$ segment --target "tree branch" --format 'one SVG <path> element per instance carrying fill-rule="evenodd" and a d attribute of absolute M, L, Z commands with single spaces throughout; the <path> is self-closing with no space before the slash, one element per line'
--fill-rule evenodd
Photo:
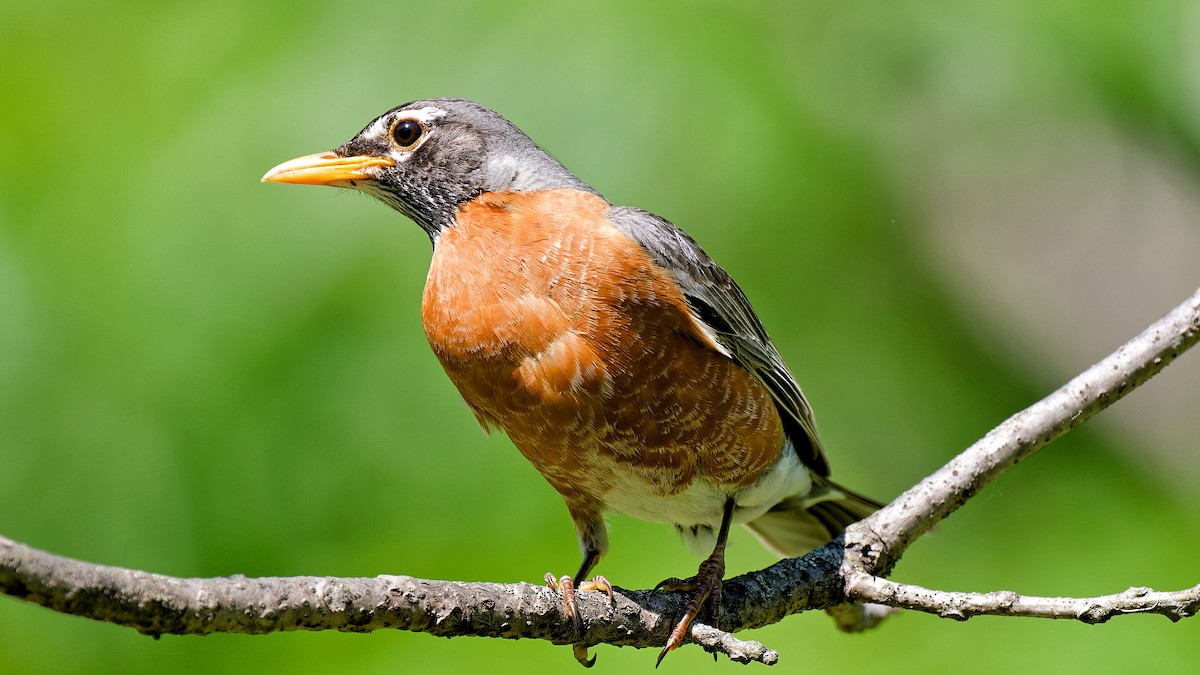
<path fill-rule="evenodd" d="M 1195 615 L 1200 608 L 1200 585 L 1175 592 L 1157 592 L 1145 587 L 1133 587 L 1121 593 L 1090 598 L 1044 597 L 1024 596 L 1008 591 L 985 593 L 962 593 L 931 590 L 914 585 L 898 583 L 867 574 L 857 573 L 848 582 L 854 597 L 898 607 L 936 614 L 942 617 L 964 621 L 976 615 L 995 615 L 1077 620 L 1091 624 L 1104 623 L 1114 616 L 1135 613 L 1163 615 L 1174 621 Z"/>
<path fill-rule="evenodd" d="M 1147 381 L 1200 340 L 1200 288 L 1189 298 L 1106 358 L 1092 366 L 1045 398 L 1009 418 L 936 472 L 895 499 L 892 503 L 848 530 L 847 545 L 856 548 L 870 540 L 876 546 L 868 556 L 885 575 L 909 544 L 1018 462 L 1065 434 Z"/>
<path fill-rule="evenodd" d="M 1200 586 L 1170 594 L 1137 588 L 1115 595 L 1088 599 L 1024 597 L 1010 592 L 979 594 L 933 591 L 884 579 L 909 544 L 1006 470 L 1139 386 L 1200 339 L 1200 291 L 1130 342 L 1040 402 L 1010 418 L 954 460 L 835 541 L 799 559 L 791 559 L 724 582 L 721 630 L 696 623 L 690 640 L 738 661 L 776 662 L 777 654 L 758 643 L 735 639 L 730 633 L 773 623 L 807 609 L 829 608 L 842 628 L 860 630 L 876 624 L 889 612 L 881 607 L 845 607 L 846 602 L 874 602 L 962 619 L 982 613 L 1077 619 L 1095 623 L 1119 614 L 1153 612 L 1176 619 L 1194 615 L 1200 606 Z M 579 593 L 582 632 L 577 635 L 564 615 L 560 596 L 545 587 L 521 583 L 511 585 L 422 580 L 409 577 L 342 578 L 322 577 L 184 579 L 77 561 L 49 554 L 0 537 L 0 591 L 58 611 L 129 626 L 145 634 L 263 633 L 280 630 L 333 630 L 364 632 L 392 628 L 435 634 L 542 639 L 561 644 L 661 647 L 685 601 L 675 593 L 618 589 L 612 607 L 597 593 Z"/>
<path fill-rule="evenodd" d="M 883 580 L 910 544 L 1009 468 L 1076 427 L 1150 379 L 1200 340 L 1200 288 L 1189 298 L 1109 356 L 1094 365 L 1039 402 L 1014 415 L 944 466 L 871 516 L 849 527 L 845 533 L 846 553 L 843 564 L 847 596 L 855 600 L 929 611 L 964 619 L 977 614 L 1012 614 L 1013 603 L 1022 608 L 1077 607 L 1105 599 L 1027 598 L 1006 592 L 985 595 L 943 593 L 934 598 L 929 590 Z M 1189 616 L 1196 611 L 1191 590 L 1170 595 L 1166 603 L 1183 607 L 1171 617 Z M 1134 601 L 1144 603 L 1140 611 L 1153 611 L 1162 594 L 1147 592 Z M 1092 615 L 1086 612 L 1076 617 L 1086 621 Z M 1027 614 L 1031 616 L 1052 616 L 1048 614 Z M 1061 612 L 1053 618 L 1065 618 Z"/>
<path fill-rule="evenodd" d="M 372 578 L 264 577 L 179 578 L 79 561 L 55 555 L 0 537 L 0 591 L 60 612 L 128 626 L 148 635 L 228 632 L 254 634 L 285 630 L 338 630 L 352 633 L 399 628 L 436 635 L 542 639 L 561 644 L 662 647 L 687 599 L 671 592 L 615 590 L 615 603 L 610 607 L 602 593 L 578 593 L 583 632 L 576 635 L 557 592 L 540 585 L 439 581 L 384 575 Z M 693 642 L 737 661 L 774 663 L 779 656 L 759 643 L 735 639 L 729 631 L 774 623 L 790 613 L 841 603 L 840 546 L 827 546 L 805 560 L 792 560 L 726 581 L 722 617 L 726 632 L 698 623 L 691 636 Z M 777 606 L 781 597 L 787 599 L 787 608 Z"/>

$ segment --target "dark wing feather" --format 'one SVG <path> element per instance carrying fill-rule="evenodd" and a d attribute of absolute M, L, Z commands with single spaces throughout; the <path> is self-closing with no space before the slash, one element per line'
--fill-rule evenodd
<path fill-rule="evenodd" d="M 820 476 L 828 476 L 829 468 L 817 431 L 812 410 L 744 294 L 731 277 L 705 253 L 691 237 L 668 221 L 647 211 L 628 207 L 612 207 L 608 215 L 611 222 L 621 231 L 639 243 L 659 265 L 669 271 L 680 286 L 695 317 L 706 326 L 724 349 L 768 388 L 781 414 L 787 433 L 803 463 Z"/>

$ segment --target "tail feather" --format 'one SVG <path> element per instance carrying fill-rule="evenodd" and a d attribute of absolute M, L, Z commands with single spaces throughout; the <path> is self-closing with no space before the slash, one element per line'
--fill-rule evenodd
<path fill-rule="evenodd" d="M 814 477 L 813 489 L 806 495 L 785 500 L 746 526 L 766 547 L 784 557 L 798 557 L 828 542 L 839 535 L 850 525 L 868 516 L 883 505 L 871 499 L 851 491 L 827 479 Z"/>

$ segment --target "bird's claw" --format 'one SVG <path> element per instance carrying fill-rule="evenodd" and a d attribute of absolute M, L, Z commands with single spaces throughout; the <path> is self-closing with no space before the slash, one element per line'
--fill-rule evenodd
<path fill-rule="evenodd" d="M 593 655 L 589 658 L 587 646 L 581 643 L 576 643 L 572 645 L 574 658 L 585 668 L 591 668 L 596 662 L 597 656 Z"/>
<path fill-rule="evenodd" d="M 556 579 L 552 573 L 546 573 L 545 580 L 550 588 L 562 594 L 565 612 L 572 624 L 577 636 L 583 633 L 582 620 L 578 607 L 576 596 L 576 591 L 600 590 L 606 592 L 610 605 L 615 603 L 613 588 L 605 577 L 598 575 L 591 579 L 580 583 L 577 588 L 571 576 L 564 576 Z M 596 656 L 588 657 L 587 646 L 581 643 L 574 643 L 573 648 L 573 655 L 580 664 L 587 668 L 592 667 L 596 661 Z"/>
<path fill-rule="evenodd" d="M 548 587 L 560 593 L 563 599 L 565 613 L 578 635 L 582 630 L 582 623 L 579 615 L 574 584 L 571 577 L 566 576 L 556 579 L 553 574 L 548 572 L 545 577 Z"/>
<path fill-rule="evenodd" d="M 691 593 L 685 612 L 672 631 L 666 644 L 657 658 L 656 667 L 660 664 L 667 654 L 681 645 L 691 626 L 703 608 L 708 607 L 714 627 L 719 623 L 722 594 L 722 582 L 725 570 L 723 554 L 718 556 L 716 552 L 701 564 L 696 575 L 687 579 L 669 578 L 656 585 L 656 589 Z"/>

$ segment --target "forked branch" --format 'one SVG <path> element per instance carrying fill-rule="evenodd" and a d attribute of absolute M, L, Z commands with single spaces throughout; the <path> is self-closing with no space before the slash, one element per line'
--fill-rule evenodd
<path fill-rule="evenodd" d="M 849 528 L 845 536 L 801 558 L 727 580 L 723 592 L 722 630 L 696 623 L 690 640 L 738 661 L 774 662 L 778 655 L 761 644 L 734 638 L 732 632 L 767 625 L 806 609 L 831 609 L 843 630 L 873 626 L 887 612 L 844 607 L 846 602 L 869 602 L 963 619 L 980 614 L 1072 618 L 1094 623 L 1128 613 L 1159 613 L 1175 620 L 1194 615 L 1200 607 L 1200 586 L 1168 594 L 1139 588 L 1100 598 L 1034 598 L 1011 593 L 948 593 L 885 580 L 900 555 L 921 535 L 1021 459 L 1063 435 L 1149 379 L 1200 339 L 1200 291 L 1117 351 L 1041 401 L 1011 417 L 955 459 L 866 520 Z M 583 634 L 575 635 L 557 594 L 539 585 L 432 581 L 399 576 L 364 578 L 300 577 L 183 579 L 77 561 L 49 554 L 0 537 L 0 591 L 57 611 L 129 626 L 147 634 L 263 633 L 281 630 L 335 630 L 361 632 L 392 628 L 449 636 L 463 635 L 543 639 L 560 644 L 662 647 L 683 599 L 666 592 L 618 590 L 612 607 L 594 593 L 579 594 Z"/>

